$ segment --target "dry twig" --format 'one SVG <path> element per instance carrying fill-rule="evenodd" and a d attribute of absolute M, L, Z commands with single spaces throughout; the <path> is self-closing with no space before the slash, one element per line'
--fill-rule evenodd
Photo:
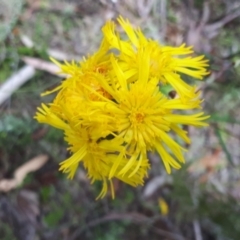
<path fill-rule="evenodd" d="M 6 100 L 21 86 L 31 78 L 34 76 L 35 72 L 34 68 L 32 66 L 28 66 L 28 65 L 21 69 L 11 77 L 4 82 L 0 87 L 0 105 Z"/>
<path fill-rule="evenodd" d="M 7 192 L 17 187 L 21 184 L 28 173 L 33 172 L 37 170 L 43 166 L 48 160 L 49 157 L 46 155 L 40 155 L 32 159 L 25 163 L 17 169 L 14 173 L 14 178 L 10 179 L 4 179 L 0 180 L 0 191 L 5 192 Z"/>
<path fill-rule="evenodd" d="M 25 56 L 27 57 L 23 57 L 22 60 L 29 65 L 39 70 L 42 70 L 50 73 L 56 75 L 60 76 L 64 76 L 64 77 L 67 75 L 59 75 L 58 72 L 60 72 L 60 68 L 54 64 L 50 62 L 46 61 L 43 60 L 38 58 L 29 57 Z"/>
<path fill-rule="evenodd" d="M 91 228 L 95 227 L 98 225 L 103 224 L 107 222 L 114 221 L 122 221 L 127 220 L 140 224 L 145 224 L 143 225 L 149 224 L 149 227 L 156 233 L 169 239 L 176 240 L 188 240 L 179 234 L 168 231 L 154 227 L 153 224 L 156 220 L 156 218 L 152 218 L 146 217 L 146 216 L 136 212 L 131 212 L 133 213 L 125 213 L 121 214 L 117 213 L 112 213 L 103 217 L 99 219 L 94 220 L 88 223 L 84 226 L 76 230 L 68 240 L 72 240 L 79 239 L 79 236 L 88 229 Z"/>

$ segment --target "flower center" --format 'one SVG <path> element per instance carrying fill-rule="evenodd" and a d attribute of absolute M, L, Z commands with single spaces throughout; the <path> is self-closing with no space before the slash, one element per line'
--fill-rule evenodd
<path fill-rule="evenodd" d="M 136 113 L 135 117 L 137 122 L 140 123 L 142 123 L 144 119 L 144 114 L 142 113 Z"/>
<path fill-rule="evenodd" d="M 133 125 L 137 124 L 141 124 L 144 120 L 145 115 L 144 113 L 136 112 L 132 112 L 129 117 L 130 120 Z"/>

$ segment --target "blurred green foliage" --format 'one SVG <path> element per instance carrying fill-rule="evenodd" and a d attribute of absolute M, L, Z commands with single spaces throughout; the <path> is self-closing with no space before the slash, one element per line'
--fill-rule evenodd
<path fill-rule="evenodd" d="M 4 150 L 7 151 L 11 151 L 16 147 L 23 147 L 31 143 L 32 139 L 31 137 L 33 132 L 36 128 L 38 124 L 34 121 L 27 118 L 19 118 L 13 115 L 4 115 L 0 120 L 0 148 L 6 149 Z"/>
<path fill-rule="evenodd" d="M 8 240 L 18 240 L 15 237 L 11 228 L 8 224 L 2 221 L 1 220 L 0 229 L 0 235 L 1 239 Z"/>
<path fill-rule="evenodd" d="M 237 240 L 240 235 L 240 220 L 239 216 L 240 212 L 240 206 L 239 201 L 216 191 L 214 193 L 213 191 L 209 192 L 207 189 L 205 184 L 201 184 L 194 181 L 186 173 L 187 166 L 181 170 L 177 172 L 173 175 L 173 188 L 169 196 L 172 201 L 173 209 L 175 209 L 174 214 L 175 219 L 180 223 L 184 221 L 188 222 L 192 222 L 196 219 L 200 221 L 203 231 L 206 232 L 212 233 L 212 239 L 221 240 Z"/>

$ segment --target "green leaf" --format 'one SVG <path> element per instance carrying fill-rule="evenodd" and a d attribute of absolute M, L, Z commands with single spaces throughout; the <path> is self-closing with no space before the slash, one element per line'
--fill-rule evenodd
<path fill-rule="evenodd" d="M 220 129 L 219 130 L 216 124 L 216 127 L 214 129 L 216 136 L 218 137 L 219 143 L 221 146 L 223 150 L 226 155 L 226 156 L 229 161 L 229 162 L 233 164 L 233 162 L 230 152 L 228 150 L 224 140 L 223 139 Z"/>
<path fill-rule="evenodd" d="M 166 96 L 168 96 L 171 91 L 174 90 L 172 86 L 169 84 L 165 84 L 167 85 L 163 85 L 159 86 L 159 88 L 160 92 Z"/>
<path fill-rule="evenodd" d="M 238 120 L 236 120 L 232 118 L 229 116 L 221 116 L 217 114 L 212 114 L 209 120 L 209 122 L 222 122 L 231 123 L 240 124 L 240 121 Z"/>
<path fill-rule="evenodd" d="M 64 214 L 63 208 L 62 210 L 59 206 L 59 208 L 52 209 L 52 210 L 49 214 L 44 217 L 44 222 L 46 222 L 49 227 L 54 227 L 58 225 L 60 220 L 61 220 Z"/>

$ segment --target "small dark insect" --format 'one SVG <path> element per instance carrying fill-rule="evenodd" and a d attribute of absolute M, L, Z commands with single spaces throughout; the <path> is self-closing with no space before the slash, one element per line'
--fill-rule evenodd
<path fill-rule="evenodd" d="M 176 97 L 177 93 L 177 92 L 173 90 L 168 93 L 168 94 L 170 98 L 174 99 Z"/>

